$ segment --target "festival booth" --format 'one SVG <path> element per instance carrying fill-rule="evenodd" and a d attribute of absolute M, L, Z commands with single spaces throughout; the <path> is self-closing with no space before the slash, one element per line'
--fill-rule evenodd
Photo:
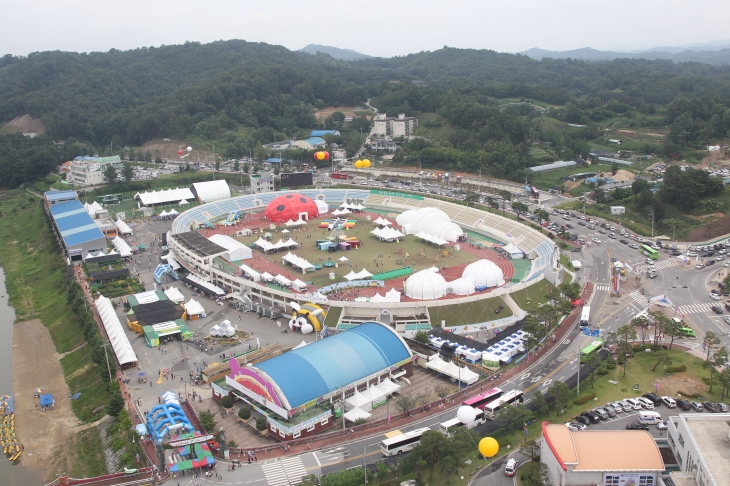
<path fill-rule="evenodd" d="M 160 323 L 152 325 L 143 326 L 143 333 L 147 342 L 149 347 L 158 347 L 161 341 L 166 342 L 174 338 L 179 334 L 180 340 L 185 341 L 192 339 L 194 334 L 187 326 L 184 320 L 180 319 L 177 319 L 173 321 Z M 173 336 L 173 338 L 168 338 L 168 336 Z"/>
<path fill-rule="evenodd" d="M 290 287 L 292 283 L 292 281 L 282 275 L 277 275 L 274 279 L 274 281 L 283 287 Z"/>
<path fill-rule="evenodd" d="M 355 422 L 362 419 L 369 419 L 372 415 L 358 407 L 354 407 L 349 411 L 344 414 L 345 419 L 350 422 Z"/>
<path fill-rule="evenodd" d="M 224 338 L 229 338 L 235 336 L 236 330 L 229 320 L 225 320 L 218 324 L 213 326 L 210 331 L 210 335 L 215 337 Z"/>
<path fill-rule="evenodd" d="M 390 289 L 392 290 L 387 291 L 383 297 L 377 292 L 372 296 L 370 301 L 373 302 L 396 303 L 401 301 L 401 292 L 395 289 Z"/>
<path fill-rule="evenodd" d="M 184 304 L 189 320 L 196 320 L 207 317 L 206 316 L 205 310 L 199 302 L 192 299 L 192 298 Z"/>
<path fill-rule="evenodd" d="M 117 236 L 111 241 L 116 250 L 120 255 L 120 256 L 124 258 L 128 257 L 132 255 L 132 251 L 129 245 L 121 237 Z"/>
<path fill-rule="evenodd" d="M 115 355 L 120 366 L 124 368 L 137 363 L 137 357 L 110 300 L 103 296 L 101 296 L 94 301 L 96 308 L 111 344 Z"/>
<path fill-rule="evenodd" d="M 134 232 L 132 230 L 129 226 L 124 220 L 118 219 L 115 222 L 116 227 L 119 234 L 124 236 L 129 235 L 130 235 Z"/>
<path fill-rule="evenodd" d="M 249 266 L 242 263 L 239 267 L 241 271 L 243 276 L 250 279 L 255 282 L 260 282 L 262 278 L 260 273 Z"/>
<path fill-rule="evenodd" d="M 217 297 L 221 297 L 225 296 L 226 292 L 222 289 L 211 283 L 207 282 L 202 279 L 191 273 L 181 280 L 190 286 L 194 287 L 199 290 L 208 295 Z"/>
<path fill-rule="evenodd" d="M 175 287 L 170 287 L 163 291 L 168 298 L 168 299 L 176 304 L 180 304 L 184 302 L 184 297 L 180 290 Z"/>
<path fill-rule="evenodd" d="M 524 252 L 512 243 L 509 243 L 502 248 L 508 255 L 510 259 L 520 259 L 524 258 Z"/>
<path fill-rule="evenodd" d="M 306 282 L 303 281 L 299 279 L 295 279 L 297 280 L 292 281 L 292 288 L 297 291 L 302 292 L 306 290 L 307 286 Z"/>
<path fill-rule="evenodd" d="M 206 468 L 215 464 L 215 460 L 208 444 L 207 441 L 199 441 L 203 434 L 197 432 L 180 434 L 176 440 L 182 445 L 173 449 L 167 459 L 169 471 L 174 473 L 202 468 Z"/>

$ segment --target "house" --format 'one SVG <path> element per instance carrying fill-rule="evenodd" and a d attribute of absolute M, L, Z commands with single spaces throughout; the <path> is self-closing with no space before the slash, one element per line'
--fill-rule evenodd
<path fill-rule="evenodd" d="M 394 152 L 398 149 L 396 143 L 391 140 L 381 139 L 377 139 L 371 142 L 371 149 L 378 151 L 385 151 Z"/>
<path fill-rule="evenodd" d="M 298 140 L 291 143 L 290 146 L 293 148 L 299 148 L 305 150 L 312 150 L 319 147 L 323 147 L 326 143 L 324 139 L 317 137 L 313 137 L 303 140 Z"/>
<path fill-rule="evenodd" d="M 377 115 L 374 121 L 374 126 L 373 133 L 380 137 L 409 137 L 418 125 L 418 119 L 414 117 L 407 117 L 402 113 L 398 114 L 398 118 L 392 117 L 387 117 L 385 113 Z"/>
<path fill-rule="evenodd" d="M 250 185 L 252 193 L 256 194 L 257 193 L 270 192 L 274 192 L 274 177 L 269 171 L 263 171 L 259 174 L 255 174 L 250 176 Z"/>

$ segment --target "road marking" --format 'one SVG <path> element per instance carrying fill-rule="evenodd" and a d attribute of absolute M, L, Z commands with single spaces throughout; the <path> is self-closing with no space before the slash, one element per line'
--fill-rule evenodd
<path fill-rule="evenodd" d="M 531 373 L 528 372 L 528 373 L 523 374 L 520 379 L 523 380 L 525 380 L 531 376 Z"/>
<path fill-rule="evenodd" d="M 321 464 L 316 452 L 312 452 L 313 456 L 319 467 L 320 466 L 321 468 Z"/>
<path fill-rule="evenodd" d="M 541 377 L 541 376 L 538 375 L 538 376 L 533 377 L 531 380 L 532 383 L 536 383 L 536 382 L 540 381 Z"/>
<path fill-rule="evenodd" d="M 393 438 L 403 434 L 400 430 L 394 430 L 396 431 L 387 432 L 384 434 L 386 437 L 387 438 Z"/>
<path fill-rule="evenodd" d="M 549 386 L 552 382 L 554 380 L 550 379 L 545 381 L 540 385 L 544 387 L 545 386 Z"/>
<path fill-rule="evenodd" d="M 549 373 L 545 378 L 548 378 L 553 375 L 558 371 L 566 364 L 568 363 L 568 359 L 562 363 L 554 370 Z M 536 383 L 525 390 L 524 389 L 523 393 L 526 394 L 540 385 Z M 573 353 L 573 356 L 575 356 L 575 353 Z"/>

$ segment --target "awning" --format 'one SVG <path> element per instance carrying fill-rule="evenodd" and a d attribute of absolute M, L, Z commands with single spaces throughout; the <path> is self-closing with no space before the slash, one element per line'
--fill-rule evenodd
<path fill-rule="evenodd" d="M 130 274 L 129 269 L 125 268 L 123 269 L 106 272 L 92 273 L 90 276 L 93 281 L 98 281 L 115 279 L 115 280 L 128 277 Z"/>
<path fill-rule="evenodd" d="M 208 295 L 221 296 L 221 297 L 226 294 L 224 290 L 218 287 L 211 283 L 205 281 L 198 277 L 193 274 L 189 274 L 189 275 L 183 278 L 183 282 L 185 282 L 202 291 Z"/>
<path fill-rule="evenodd" d="M 355 422 L 361 419 L 368 419 L 372 415 L 357 407 L 356 407 L 347 412 L 344 415 L 345 419 L 350 422 Z"/>

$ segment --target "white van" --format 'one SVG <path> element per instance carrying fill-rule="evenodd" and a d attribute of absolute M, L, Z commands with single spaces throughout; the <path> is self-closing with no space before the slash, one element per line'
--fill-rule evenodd
<path fill-rule="evenodd" d="M 653 425 L 662 422 L 662 417 L 658 412 L 652 411 L 639 411 L 639 421 L 640 423 Z"/>

